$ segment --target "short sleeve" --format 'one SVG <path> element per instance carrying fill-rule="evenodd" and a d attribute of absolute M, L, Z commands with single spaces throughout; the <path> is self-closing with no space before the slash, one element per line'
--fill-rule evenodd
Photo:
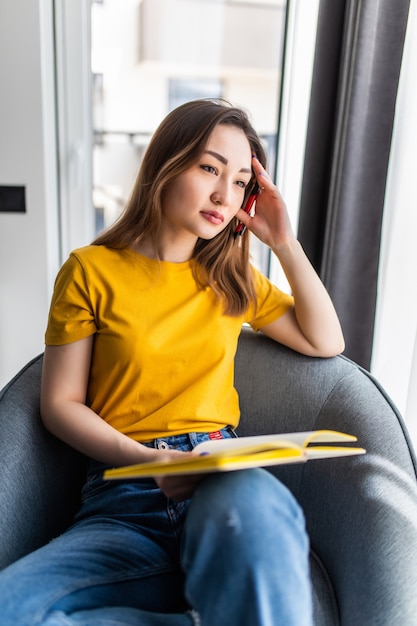
<path fill-rule="evenodd" d="M 256 331 L 265 326 L 273 322 L 289 310 L 293 305 L 294 301 L 292 296 L 284 292 L 274 285 L 260 272 L 256 269 L 252 268 L 254 276 L 254 281 L 257 298 L 257 305 L 255 313 L 251 308 L 253 316 L 247 321 L 252 327 Z"/>
<path fill-rule="evenodd" d="M 97 331 L 94 312 L 92 306 L 87 282 L 84 270 L 79 259 L 72 253 L 69 258 L 60 269 L 56 279 L 49 314 L 45 338 L 46 345 L 61 345 L 73 342 L 91 335 Z"/>

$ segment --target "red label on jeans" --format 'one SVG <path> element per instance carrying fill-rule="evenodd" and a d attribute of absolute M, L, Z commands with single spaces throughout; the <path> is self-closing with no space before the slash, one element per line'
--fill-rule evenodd
<path fill-rule="evenodd" d="M 223 437 L 221 432 L 220 431 L 217 431 L 209 433 L 209 439 L 222 439 Z"/>

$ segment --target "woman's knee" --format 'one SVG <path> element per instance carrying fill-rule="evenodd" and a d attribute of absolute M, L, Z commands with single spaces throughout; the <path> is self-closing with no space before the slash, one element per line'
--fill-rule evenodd
<path fill-rule="evenodd" d="M 201 531 L 209 525 L 219 531 L 225 539 L 229 535 L 234 536 L 242 532 L 247 537 L 253 535 L 258 539 L 262 533 L 267 537 L 278 532 L 295 532 L 304 533 L 305 528 L 303 512 L 294 497 L 288 489 L 270 473 L 261 469 L 251 469 L 242 471 L 216 474 L 209 477 L 202 483 L 192 499 L 187 516 L 186 527 L 186 532 Z"/>

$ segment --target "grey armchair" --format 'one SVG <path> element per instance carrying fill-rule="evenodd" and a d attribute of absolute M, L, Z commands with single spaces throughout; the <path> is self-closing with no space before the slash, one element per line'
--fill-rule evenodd
<path fill-rule="evenodd" d="M 311 542 L 311 570 L 314 590 L 315 622 L 317 626 L 412 626 L 417 624 L 417 498 L 416 461 L 400 416 L 378 383 L 366 372 L 344 357 L 323 360 L 304 357 L 273 342 L 261 335 L 245 329 L 241 336 L 236 362 L 236 382 L 241 398 L 242 419 L 238 431 L 242 435 L 329 428 L 356 434 L 368 453 L 364 456 L 314 461 L 301 465 L 290 465 L 271 470 L 291 489 L 304 509 Z M 0 569 L 46 542 L 67 526 L 77 505 L 85 459 L 45 431 L 39 417 L 39 390 L 42 356 L 29 363 L 0 393 L 0 453 L 2 471 L 0 485 Z"/>

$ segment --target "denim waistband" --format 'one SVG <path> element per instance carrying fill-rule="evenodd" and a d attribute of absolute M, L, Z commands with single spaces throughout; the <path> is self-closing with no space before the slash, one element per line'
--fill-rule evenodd
<path fill-rule="evenodd" d="M 160 449 L 173 449 L 188 450 L 192 449 L 198 444 L 208 440 L 228 438 L 236 438 L 237 435 L 232 427 L 229 426 L 214 432 L 207 433 L 193 432 L 177 435 L 173 435 L 155 439 L 141 443 L 148 447 Z"/>

